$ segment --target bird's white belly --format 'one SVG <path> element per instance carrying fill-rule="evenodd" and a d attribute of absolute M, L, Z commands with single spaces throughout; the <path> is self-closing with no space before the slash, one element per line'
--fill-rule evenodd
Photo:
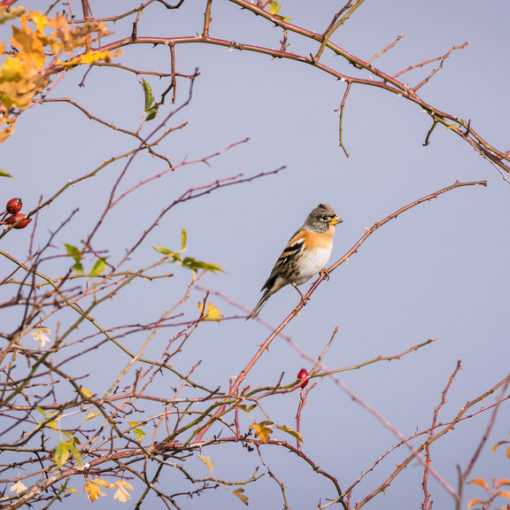
<path fill-rule="evenodd" d="M 331 254 L 332 248 L 316 248 L 312 253 L 303 255 L 303 256 L 300 262 L 300 269 L 299 276 L 294 283 L 300 285 L 304 283 L 317 274 L 326 266 Z"/>

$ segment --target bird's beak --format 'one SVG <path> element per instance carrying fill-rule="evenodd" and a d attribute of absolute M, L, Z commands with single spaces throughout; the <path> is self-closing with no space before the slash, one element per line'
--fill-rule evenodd
<path fill-rule="evenodd" d="M 330 225 L 334 225 L 333 226 L 343 222 L 344 221 L 336 216 L 335 216 L 329 221 Z"/>

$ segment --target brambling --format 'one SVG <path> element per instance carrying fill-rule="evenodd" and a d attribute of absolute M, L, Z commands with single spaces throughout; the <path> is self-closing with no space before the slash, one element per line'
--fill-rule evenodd
<path fill-rule="evenodd" d="M 272 270 L 268 279 L 262 288 L 263 293 L 262 297 L 246 319 L 256 317 L 270 296 L 290 283 L 300 294 L 304 303 L 305 297 L 297 287 L 322 271 L 330 258 L 336 225 L 342 222 L 331 207 L 326 204 L 319 204 L 308 216 L 302 227 L 292 236 Z"/>

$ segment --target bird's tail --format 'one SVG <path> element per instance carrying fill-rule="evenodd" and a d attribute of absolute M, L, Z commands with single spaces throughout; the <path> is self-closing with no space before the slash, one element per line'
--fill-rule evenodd
<path fill-rule="evenodd" d="M 264 293 L 261 298 L 245 320 L 251 319 L 256 317 L 261 309 L 265 304 L 269 298 L 273 293 L 270 289 L 267 289 Z"/>

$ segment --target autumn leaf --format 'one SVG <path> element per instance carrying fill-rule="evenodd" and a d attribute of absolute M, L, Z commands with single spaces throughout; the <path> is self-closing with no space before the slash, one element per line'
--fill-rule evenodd
<path fill-rule="evenodd" d="M 484 503 L 484 501 L 480 499 L 473 499 L 469 501 L 467 506 L 468 510 L 469 510 L 476 504 L 480 503 Z"/>
<path fill-rule="evenodd" d="M 504 490 L 500 491 L 499 490 L 496 494 L 496 496 L 500 496 L 505 497 L 505 498 L 510 500 L 510 491 Z"/>
<path fill-rule="evenodd" d="M 510 479 L 504 478 L 499 480 L 498 480 L 495 486 L 496 489 L 502 486 L 506 485 L 510 485 Z"/>
<path fill-rule="evenodd" d="M 254 431 L 256 436 L 261 442 L 266 443 L 270 438 L 271 433 L 274 431 L 266 425 L 271 425 L 271 421 L 263 421 L 258 424 L 256 423 L 252 424 L 249 428 Z"/>
<path fill-rule="evenodd" d="M 222 315 L 217 307 L 212 305 L 211 303 L 207 302 L 207 309 L 205 313 L 204 312 L 204 308 L 202 303 L 198 302 L 197 304 L 199 312 L 204 315 L 204 320 L 209 321 L 220 321 L 224 316 Z"/>
<path fill-rule="evenodd" d="M 97 499 L 102 496 L 107 496 L 100 488 L 103 487 L 110 488 L 110 484 L 104 480 L 98 478 L 87 481 L 83 488 L 83 491 L 88 493 L 87 496 L 92 503 Z"/>
<path fill-rule="evenodd" d="M 3 170 L 0 169 L 0 177 L 4 177 L 13 178 L 13 176 Z"/>
<path fill-rule="evenodd" d="M 245 494 L 244 496 L 244 490 L 243 488 L 239 488 L 233 491 L 232 491 L 234 495 L 238 497 L 245 505 L 248 505 L 248 498 Z"/>
<path fill-rule="evenodd" d="M 205 457 L 207 456 L 198 455 L 198 457 L 206 466 L 211 473 L 212 473 L 214 462 L 212 462 L 209 456 Z"/>
<path fill-rule="evenodd" d="M 121 479 L 114 483 L 110 485 L 110 488 L 117 488 L 117 489 L 114 495 L 114 499 L 120 501 L 118 502 L 124 503 L 131 499 L 131 495 L 128 492 L 128 490 L 133 490 L 133 486 L 127 481 Z"/>
<path fill-rule="evenodd" d="M 471 480 L 468 483 L 477 485 L 485 489 L 486 490 L 488 490 L 488 485 L 485 479 L 481 478 L 475 478 Z"/>

